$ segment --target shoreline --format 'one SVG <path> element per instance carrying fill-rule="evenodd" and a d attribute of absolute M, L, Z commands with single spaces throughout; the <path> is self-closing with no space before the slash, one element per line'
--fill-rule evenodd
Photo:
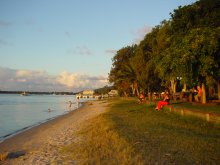
<path fill-rule="evenodd" d="M 55 119 L 68 114 L 82 107 L 83 107 L 83 105 L 87 102 L 81 102 L 79 108 L 75 108 L 70 111 L 67 111 L 62 114 L 49 118 L 46 119 L 35 123 L 31 125 L 24 127 L 13 132 L 7 134 L 0 137 L 0 144 L 6 140 L 13 137 L 14 136 L 15 136 L 19 134 L 35 127 L 38 127 L 40 125 Z"/>
<path fill-rule="evenodd" d="M 38 162 L 46 163 L 55 162 L 61 159 L 58 154 L 60 147 L 70 144 L 77 139 L 76 131 L 88 120 L 100 114 L 105 112 L 107 103 L 102 101 L 88 101 L 78 109 L 72 111 L 66 114 L 57 117 L 51 120 L 45 122 L 37 126 L 33 127 L 18 134 L 7 139 L 0 143 L 0 152 L 6 160 L 1 162 L 2 163 L 6 162 L 7 163 L 21 163 L 19 164 L 26 163 L 28 164 L 33 163 L 40 163 Z"/>
<path fill-rule="evenodd" d="M 0 144 L 4 142 L 4 141 L 17 135 L 28 130 L 38 126 L 45 123 L 55 119 L 64 115 L 68 114 L 68 112 L 65 113 L 51 118 L 46 119 L 42 121 L 40 121 L 32 125 L 28 126 L 25 127 L 10 133 L 0 137 Z"/>

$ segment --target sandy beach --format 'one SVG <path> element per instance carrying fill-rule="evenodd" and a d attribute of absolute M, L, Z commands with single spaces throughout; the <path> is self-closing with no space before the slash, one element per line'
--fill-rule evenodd
<path fill-rule="evenodd" d="M 65 162 L 65 155 L 60 154 L 60 150 L 64 146 L 70 144 L 78 138 L 76 133 L 80 128 L 86 121 L 99 115 L 100 114 L 105 112 L 108 104 L 106 101 L 91 101 L 93 102 L 88 102 L 82 107 L 69 113 L 59 117 L 52 120 L 30 129 L 14 136 L 0 143 L 0 152 L 5 158 L 7 154 L 6 160 L 0 161 L 0 164 L 46 164 L 59 164 Z M 68 163 L 71 164 L 71 162 Z"/>

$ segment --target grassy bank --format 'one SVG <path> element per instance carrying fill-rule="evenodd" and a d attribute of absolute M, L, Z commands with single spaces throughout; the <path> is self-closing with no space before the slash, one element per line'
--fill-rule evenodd
<path fill-rule="evenodd" d="M 64 148 L 63 152 L 68 155 L 68 159 L 72 159 L 81 164 L 162 164 L 218 164 L 220 161 L 220 126 L 215 124 L 209 123 L 199 119 L 191 117 L 185 117 L 166 111 L 154 112 L 154 106 L 144 104 L 140 105 L 134 100 L 115 99 L 110 101 L 109 112 L 87 122 L 79 133 L 79 140 L 69 146 Z"/>
<path fill-rule="evenodd" d="M 179 108 L 190 109 L 196 112 L 203 111 L 203 112 L 212 113 L 218 115 L 220 115 L 220 104 L 214 105 L 213 103 L 213 105 L 209 103 L 205 104 L 197 104 L 194 102 L 178 102 L 172 101 L 171 104 L 172 105 L 176 108 Z"/>

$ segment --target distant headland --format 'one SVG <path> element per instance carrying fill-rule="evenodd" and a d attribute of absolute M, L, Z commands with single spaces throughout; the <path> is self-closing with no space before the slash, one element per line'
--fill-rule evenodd
<path fill-rule="evenodd" d="M 36 94 L 43 95 L 41 94 L 48 95 L 74 95 L 78 93 L 79 92 L 37 92 L 31 91 L 33 92 L 29 91 L 25 91 L 27 92 L 30 94 Z M 0 91 L 0 94 L 20 94 L 24 92 L 24 91 Z"/>

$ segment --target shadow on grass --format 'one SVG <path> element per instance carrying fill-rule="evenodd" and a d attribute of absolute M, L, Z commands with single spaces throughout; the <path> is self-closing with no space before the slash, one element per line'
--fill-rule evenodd
<path fill-rule="evenodd" d="M 220 115 L 220 107 L 219 103 L 218 105 L 198 104 L 193 103 L 189 102 L 171 102 L 171 104 L 169 104 L 174 106 L 174 108 L 180 108 L 189 109 L 195 111 L 200 111 L 208 113 L 213 113 L 219 115 Z"/>

